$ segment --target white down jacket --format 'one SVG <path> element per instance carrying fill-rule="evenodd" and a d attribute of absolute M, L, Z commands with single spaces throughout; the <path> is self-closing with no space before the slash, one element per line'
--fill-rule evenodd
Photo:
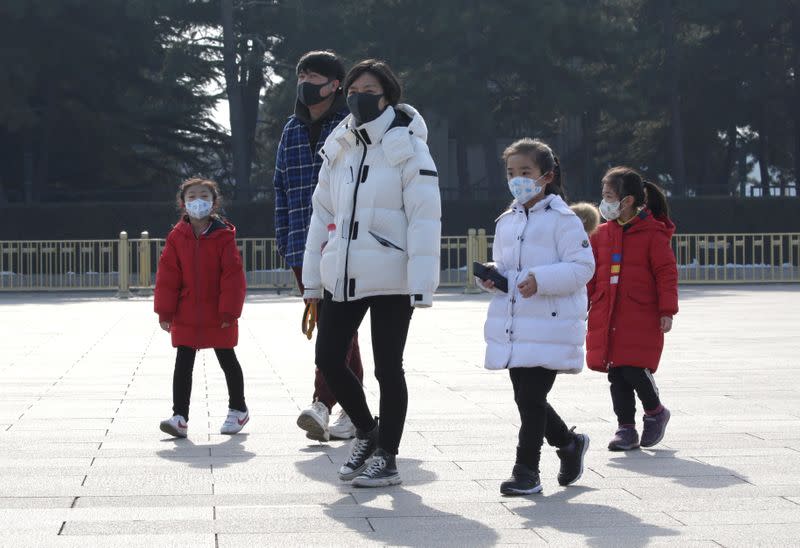
<path fill-rule="evenodd" d="M 413 307 L 431 306 L 433 294 L 439 284 L 440 266 L 441 206 L 437 172 L 426 142 L 428 131 L 422 116 L 409 105 L 399 105 L 387 108 L 377 119 L 354 128 L 351 114 L 330 134 L 320 152 L 323 161 L 313 199 L 313 211 L 304 256 L 303 270 L 304 298 L 321 298 L 323 289 L 331 293 L 335 301 L 344 301 L 379 295 L 408 294 Z"/>
<path fill-rule="evenodd" d="M 594 273 L 594 257 L 582 223 L 561 198 L 555 195 L 548 195 L 533 206 L 527 214 L 523 206 L 516 203 L 497 220 L 493 249 L 494 266 L 509 281 L 509 294 L 497 290 L 490 304 L 484 330 L 486 344 L 485 368 L 492 369 L 538 366 L 563 372 L 576 373 L 583 368 L 587 309 L 586 285 Z M 517 286 L 532 273 L 539 288 L 531 298 L 523 298 Z"/>

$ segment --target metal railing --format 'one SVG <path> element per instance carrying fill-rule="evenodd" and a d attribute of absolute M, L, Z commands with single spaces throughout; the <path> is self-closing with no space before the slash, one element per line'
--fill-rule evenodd
<path fill-rule="evenodd" d="M 32 241 L 0 241 L 0 291 L 114 290 L 120 298 L 127 298 L 134 292 L 138 295 L 150 294 L 154 286 L 158 260 L 165 243 L 164 239 L 150 238 L 146 231 L 133 240 L 123 231 L 118 240 Z M 684 234 L 673 236 L 673 247 L 677 260 L 680 283 L 686 284 L 780 283 L 800 282 L 800 233 L 778 233 L 774 234 Z M 473 261 L 486 262 L 491 256 L 492 237 L 483 229 L 470 229 L 466 235 L 441 237 L 441 287 L 464 288 L 465 292 L 477 291 L 471 271 Z M 294 277 L 281 258 L 274 238 L 244 238 L 237 241 L 243 260 L 248 287 L 255 289 L 275 289 L 279 291 L 297 291 Z"/>

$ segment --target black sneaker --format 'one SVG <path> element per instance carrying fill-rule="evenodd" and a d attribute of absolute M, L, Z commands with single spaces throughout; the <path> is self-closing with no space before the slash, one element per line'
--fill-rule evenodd
<path fill-rule="evenodd" d="M 362 473 L 354 478 L 351 484 L 355 487 L 381 487 L 401 484 L 402 480 L 396 467 L 395 456 L 389 454 L 382 449 L 377 449 L 369 461 L 369 463 Z"/>
<path fill-rule="evenodd" d="M 500 490 L 501 494 L 511 496 L 527 495 L 541 492 L 542 488 L 538 472 L 522 464 L 518 463 L 514 465 L 511 478 L 501 483 Z"/>
<path fill-rule="evenodd" d="M 341 467 L 339 471 L 339 478 L 344 481 L 349 481 L 360 475 L 363 470 L 367 467 L 368 461 L 377 448 L 378 430 L 378 425 L 376 424 L 372 431 L 367 433 L 357 431 L 356 437 L 352 442 L 350 455 L 345 463 Z"/>
<path fill-rule="evenodd" d="M 569 446 L 561 448 L 556 451 L 560 461 L 560 469 L 557 478 L 559 485 L 564 486 L 570 485 L 579 479 L 582 475 L 584 468 L 584 457 L 590 442 L 588 435 L 574 433 L 575 426 L 571 429 L 573 441 Z"/>

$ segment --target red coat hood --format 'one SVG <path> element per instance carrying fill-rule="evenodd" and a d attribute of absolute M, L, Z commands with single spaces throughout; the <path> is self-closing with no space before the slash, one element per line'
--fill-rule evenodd
<path fill-rule="evenodd" d="M 644 209 L 631 221 L 631 225 L 628 230 L 630 232 L 636 232 L 642 230 L 655 230 L 663 232 L 670 239 L 674 233 L 676 227 L 669 217 L 663 216 L 655 217 L 648 209 Z"/>
<path fill-rule="evenodd" d="M 206 238 L 218 238 L 222 237 L 229 238 L 235 238 L 236 234 L 236 228 L 232 223 L 219 217 L 213 217 L 210 229 L 203 236 Z M 187 217 L 185 217 L 175 225 L 174 230 L 177 233 L 188 238 L 194 239 L 195 238 L 191 223 Z"/>

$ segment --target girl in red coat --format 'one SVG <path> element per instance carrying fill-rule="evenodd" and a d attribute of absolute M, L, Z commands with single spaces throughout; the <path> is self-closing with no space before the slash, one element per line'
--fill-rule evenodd
<path fill-rule="evenodd" d="M 645 410 L 641 447 L 652 447 L 663 439 L 670 413 L 661 403 L 658 390 L 652 375 L 657 369 L 663 347 L 664 334 L 671 330 L 673 317 L 678 311 L 677 270 L 671 243 L 674 226 L 670 220 L 666 199 L 659 186 L 643 180 L 640 174 L 631 168 L 617 167 L 608 171 L 604 177 L 600 213 L 606 220 L 590 238 L 596 262 L 595 273 L 587 288 L 590 302 L 587 341 L 587 363 L 590 369 L 608 373 L 612 400 L 619 427 L 609 445 L 609 450 L 618 451 L 633 449 L 640 445 L 635 423 L 636 407 L 634 393 L 639 397 Z"/>
<path fill-rule="evenodd" d="M 237 434 L 250 419 L 245 401 L 242 370 L 234 351 L 238 341 L 238 320 L 242 310 L 246 287 L 242 262 L 235 240 L 235 227 L 215 214 L 220 202 L 218 184 L 209 180 L 194 178 L 182 183 L 177 196 L 178 205 L 184 215 L 168 235 L 158 266 L 155 291 L 155 308 L 161 328 L 171 333 L 172 346 L 178 348 L 173 379 L 173 416 L 160 423 L 160 430 L 177 437 L 186 437 L 194 360 L 198 349 L 213 348 L 225 375 L 229 396 L 228 415 L 220 430 L 221 434 Z"/>

